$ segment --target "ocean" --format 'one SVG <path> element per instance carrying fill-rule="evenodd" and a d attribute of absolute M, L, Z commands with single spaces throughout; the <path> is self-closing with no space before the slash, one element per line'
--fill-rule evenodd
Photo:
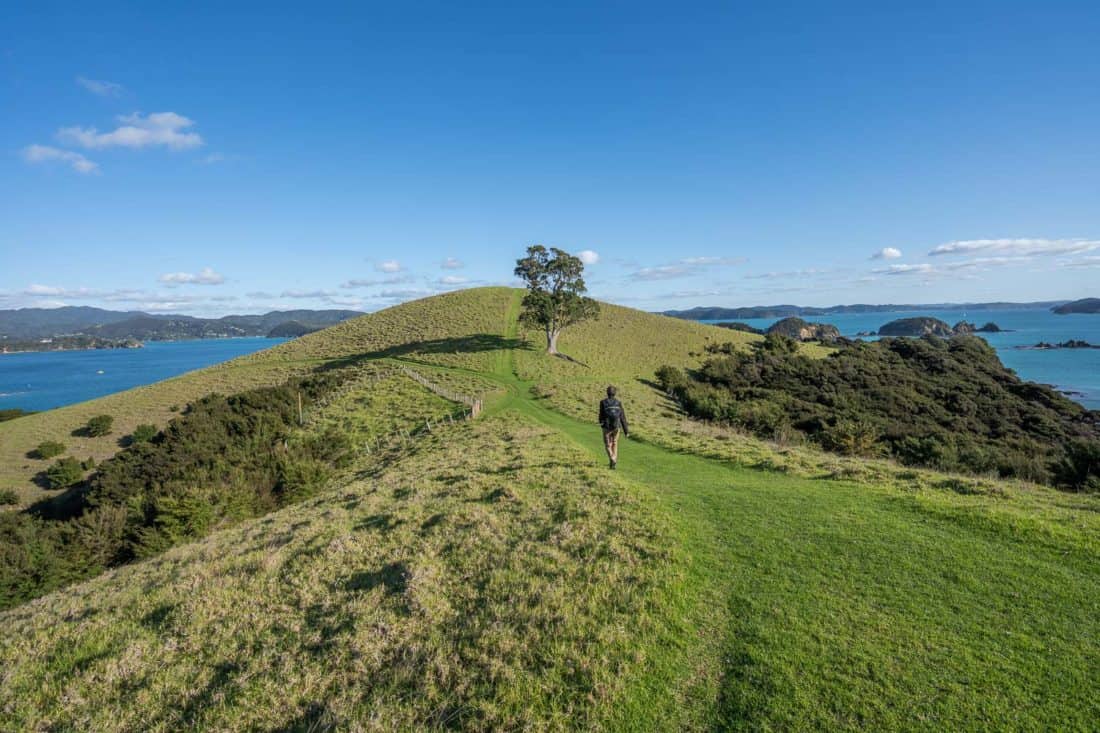
<path fill-rule="evenodd" d="M 83 401 L 154 382 L 274 346 L 286 339 L 252 337 L 148 342 L 141 349 L 118 349 L 0 354 L 0 409 L 20 408 L 33 411 L 40 411 Z"/>
<path fill-rule="evenodd" d="M 29 353 L 0 355 L 0 409 L 15 408 L 38 411 L 71 404 L 153 382 L 270 347 L 283 340 L 256 337 L 147 343 L 143 349 L 127 349 Z M 1100 349 L 1054 350 L 1016 349 L 1043 341 L 1055 343 L 1075 338 L 1100 344 L 1100 315 L 1085 314 L 1057 315 L 1042 309 L 988 311 L 938 310 L 807 316 L 804 320 L 835 324 L 845 336 L 853 337 L 860 332 L 873 332 L 890 320 L 924 315 L 938 318 L 952 325 L 963 319 L 980 326 L 989 320 L 1010 331 L 981 335 L 996 349 L 1001 360 L 1023 379 L 1052 385 L 1090 409 L 1100 409 Z M 764 329 L 779 319 L 742 319 L 750 325 Z"/>
<path fill-rule="evenodd" d="M 961 309 L 804 316 L 804 321 L 830 323 L 838 327 L 843 335 L 854 339 L 859 332 L 875 332 L 885 323 L 900 318 L 927 316 L 938 318 L 952 325 L 963 319 L 980 326 L 990 320 L 1008 332 L 976 334 L 987 340 L 996 350 L 1002 362 L 1026 380 L 1052 385 L 1090 409 L 1100 409 L 1100 349 L 1027 350 L 1016 347 L 1034 345 L 1041 341 L 1056 343 L 1077 339 L 1100 345 L 1100 314 L 1080 314 L 1058 315 L 1044 309 L 995 310 L 965 311 Z M 766 328 L 780 319 L 739 319 L 757 328 Z"/>

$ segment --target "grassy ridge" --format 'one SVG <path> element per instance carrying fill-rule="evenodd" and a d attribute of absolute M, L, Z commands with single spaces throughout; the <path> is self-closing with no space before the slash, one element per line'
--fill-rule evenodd
<path fill-rule="evenodd" d="M 513 415 L 454 428 L 421 444 L 407 460 L 328 495 L 85 584 L 68 594 L 34 602 L 3 615 L 0 727 L 5 729 L 66 728 L 90 730 L 271 729 L 329 723 L 393 729 L 425 726 L 491 728 L 597 727 L 616 716 L 646 651 L 639 638 L 657 634 L 669 616 L 658 603 L 673 566 L 662 524 L 643 500 L 617 481 L 607 481 L 562 439 Z M 648 715 L 676 716 L 672 705 Z"/>
<path fill-rule="evenodd" d="M 660 364 L 692 364 L 708 342 L 751 337 L 608 306 L 600 321 L 565 331 L 560 346 L 584 366 L 516 347 L 515 293 L 494 288 L 420 302 L 407 314 L 387 312 L 388 325 L 465 312 L 448 333 L 417 331 L 409 343 L 348 328 L 357 345 L 340 346 L 331 334 L 281 357 L 285 363 L 354 363 L 369 358 L 432 363 L 421 370 L 463 392 L 494 384 L 494 395 L 482 420 L 429 434 L 407 454 L 364 457 L 339 489 L 0 615 L 0 728 L 46 727 L 117 730 L 240 729 L 334 729 L 879 730 L 1088 729 L 1100 715 L 1100 561 L 1100 497 L 1067 494 L 1016 483 L 903 470 L 887 462 L 835 461 L 815 452 L 688 423 L 646 381 Z M 606 472 L 592 408 L 607 382 L 619 384 L 641 441 L 626 441 L 619 472 Z M 405 403 L 395 388 L 393 400 L 361 402 L 350 392 L 329 417 L 360 436 L 378 428 L 359 408 L 412 414 L 432 403 Z"/>
<path fill-rule="evenodd" d="M 438 364 L 486 369 L 493 359 L 493 352 L 507 346 L 499 337 L 501 321 L 512 299 L 505 288 L 488 288 L 466 293 L 449 294 L 364 316 L 268 349 L 178 377 L 101 398 L 0 423 L 0 489 L 14 489 L 23 505 L 54 495 L 34 483 L 33 478 L 49 464 L 28 456 L 41 441 L 56 440 L 66 444 L 68 455 L 102 461 L 119 451 L 119 439 L 129 434 L 138 424 L 149 423 L 161 427 L 188 403 L 213 392 L 231 394 L 257 387 L 277 384 L 325 365 L 347 364 L 386 352 Z M 73 434 L 94 415 L 109 414 L 115 418 L 112 435 L 96 438 Z"/>

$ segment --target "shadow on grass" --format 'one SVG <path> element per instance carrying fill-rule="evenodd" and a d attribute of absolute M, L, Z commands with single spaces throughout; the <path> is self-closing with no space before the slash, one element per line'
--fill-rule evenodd
<path fill-rule="evenodd" d="M 344 585 L 345 590 L 351 592 L 360 592 L 369 591 L 377 587 L 383 587 L 387 595 L 401 593 L 406 589 L 410 574 L 405 563 L 395 562 L 387 564 L 375 571 L 355 573 Z"/>
<path fill-rule="evenodd" d="M 430 340 L 415 341 L 381 350 L 360 353 L 333 360 L 319 366 L 315 371 L 322 372 L 356 365 L 366 361 L 384 358 L 397 358 L 418 355 L 472 353 L 479 353 L 503 350 L 530 349 L 530 345 L 521 339 L 505 337 L 497 334 L 481 334 Z"/>

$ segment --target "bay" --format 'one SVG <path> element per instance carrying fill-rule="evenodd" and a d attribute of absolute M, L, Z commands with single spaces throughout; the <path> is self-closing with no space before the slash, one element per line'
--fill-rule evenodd
<path fill-rule="evenodd" d="M 147 342 L 143 348 L 16 353 L 0 355 L 0 409 L 20 408 L 25 410 L 40 411 L 83 401 L 154 382 L 274 346 L 286 339 L 251 337 Z"/>
<path fill-rule="evenodd" d="M 967 311 L 963 309 L 865 313 L 851 313 L 803 317 L 805 321 L 835 325 L 845 337 L 856 338 L 858 333 L 875 332 L 887 322 L 901 318 L 924 316 L 934 317 L 953 325 L 964 319 L 979 326 L 991 321 L 1007 331 L 999 333 L 980 333 L 996 350 L 1001 361 L 1023 379 L 1053 386 L 1090 409 L 1100 409 L 1100 349 L 1071 349 L 1039 350 L 1018 348 L 1024 346 L 1032 346 L 1039 342 L 1058 343 L 1073 339 L 1083 340 L 1093 344 L 1100 344 L 1100 314 L 1079 314 L 1057 315 L 1047 309 L 1028 309 Z M 780 318 L 757 318 L 740 321 L 764 330 Z"/>

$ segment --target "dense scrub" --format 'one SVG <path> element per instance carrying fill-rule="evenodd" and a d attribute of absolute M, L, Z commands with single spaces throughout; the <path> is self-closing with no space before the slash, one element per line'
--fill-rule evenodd
<path fill-rule="evenodd" d="M 792 341 L 774 336 L 750 352 L 717 346 L 698 370 L 687 372 L 674 367 L 662 367 L 657 374 L 660 384 L 693 417 L 737 425 L 763 437 L 787 439 L 802 436 L 833 452 L 851 455 L 887 455 L 909 465 L 1018 478 L 1081 490 L 1100 491 L 1100 429 L 1097 416 L 1046 386 L 1023 381 L 1001 364 L 991 346 L 976 337 L 894 339 L 846 345 L 825 359 L 810 359 L 795 353 Z"/>
<path fill-rule="evenodd" d="M 349 439 L 334 429 L 298 430 L 298 393 L 307 405 L 334 388 L 339 378 L 328 375 L 245 392 L 232 396 L 210 395 L 194 403 L 187 412 L 149 440 L 138 441 L 100 465 L 84 486 L 31 512 L 0 514 L 0 609 L 134 559 L 150 556 L 178 543 L 207 534 L 220 523 L 258 515 L 313 494 L 350 457 Z M 85 470 L 74 458 L 60 460 L 56 485 L 78 484 Z"/>

